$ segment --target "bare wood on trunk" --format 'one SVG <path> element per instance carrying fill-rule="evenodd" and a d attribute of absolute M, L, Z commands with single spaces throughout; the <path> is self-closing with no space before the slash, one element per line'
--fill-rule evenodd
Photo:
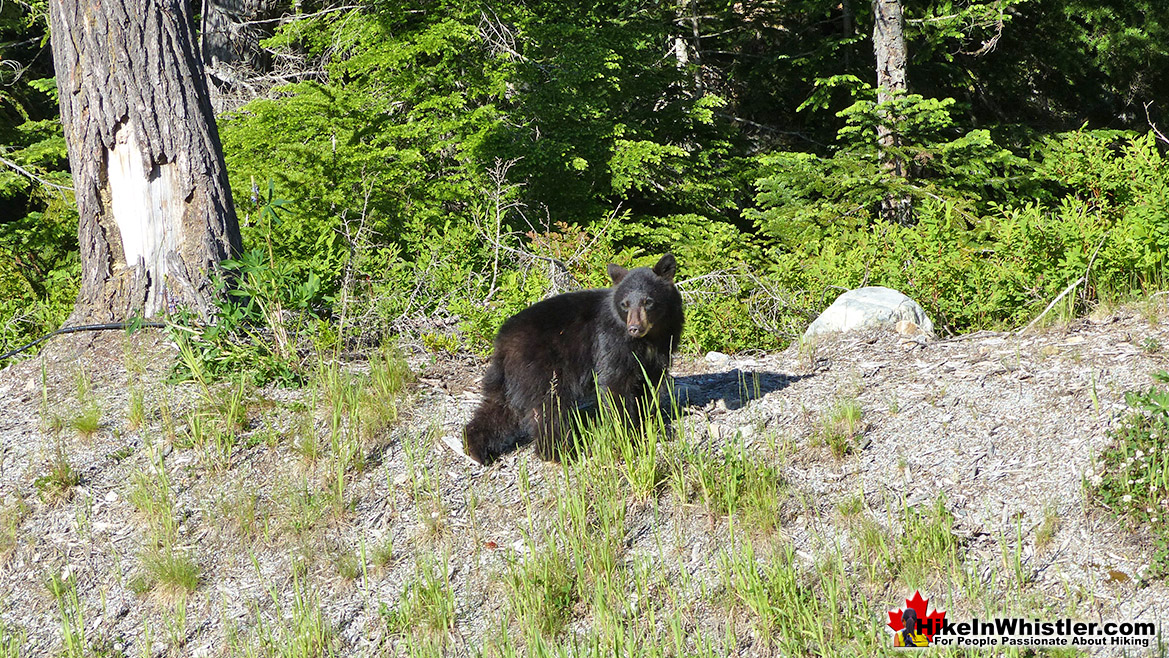
<path fill-rule="evenodd" d="M 214 292 L 210 278 L 222 260 L 240 252 L 240 236 L 203 69 L 195 44 L 191 10 L 187 0 L 160 0 L 146 4 L 127 0 L 51 0 L 50 11 L 54 59 L 61 112 L 79 213 L 79 237 L 83 275 L 71 322 L 105 322 L 138 314 L 152 318 L 182 306 L 205 318 L 211 311 Z"/>

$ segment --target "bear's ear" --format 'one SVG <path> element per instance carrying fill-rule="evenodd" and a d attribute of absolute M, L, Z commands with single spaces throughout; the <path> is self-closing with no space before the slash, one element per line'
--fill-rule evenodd
<path fill-rule="evenodd" d="M 607 272 L 614 285 L 618 284 L 629 274 L 627 269 L 616 264 L 610 263 L 607 267 Z"/>
<path fill-rule="evenodd" d="M 675 258 L 672 254 L 668 253 L 663 256 L 653 268 L 655 274 L 668 282 L 673 283 L 676 272 L 677 266 Z"/>

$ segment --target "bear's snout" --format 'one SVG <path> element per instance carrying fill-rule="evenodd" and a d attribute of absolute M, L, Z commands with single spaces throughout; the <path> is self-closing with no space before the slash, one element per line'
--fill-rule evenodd
<path fill-rule="evenodd" d="M 626 320 L 627 332 L 631 338 L 641 338 L 648 334 L 652 326 L 643 306 L 637 305 L 630 308 Z"/>

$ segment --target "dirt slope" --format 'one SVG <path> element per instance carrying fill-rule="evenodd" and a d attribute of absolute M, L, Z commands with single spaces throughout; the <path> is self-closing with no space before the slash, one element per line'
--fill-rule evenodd
<path fill-rule="evenodd" d="M 328 460 L 313 463 L 291 447 L 306 430 L 303 409 L 315 405 L 312 390 L 258 390 L 243 441 L 220 466 L 209 465 L 197 451 L 172 446 L 166 422 L 196 404 L 197 387 L 161 385 L 173 348 L 158 334 L 142 337 L 104 336 L 78 358 L 71 344 L 0 371 L 0 616 L 10 635 L 23 633 L 25 656 L 62 650 L 62 613 L 46 581 L 55 576 L 75 584 L 88 643 L 112 655 L 231 655 L 259 645 L 257 620 L 288 619 L 295 588 L 306 582 L 341 655 L 404 654 L 407 646 L 388 632 L 379 605 L 397 601 L 423 565 L 440 560 L 455 597 L 455 627 L 446 653 L 469 656 L 508 613 L 498 580 L 525 551 L 525 500 L 550 514 L 549 490 L 562 470 L 536 461 L 526 449 L 487 470 L 470 464 L 434 439 L 436 432 L 454 437 L 473 409 L 482 362 L 418 353 L 409 358 L 418 378 L 407 420 L 391 438 L 369 449 L 365 468 L 346 485 L 344 510 L 332 510 L 313 493 L 329 488 Z M 894 534 L 903 507 L 943 500 L 955 519 L 971 578 L 986 584 L 1014 569 L 1009 555 L 1017 548 L 1024 585 L 1013 608 L 1105 620 L 1169 620 L 1169 589 L 1162 581 L 1139 585 L 1151 549 L 1146 540 L 1085 501 L 1083 482 L 1123 407 L 1123 391 L 1148 385 L 1166 361 L 1169 332 L 1151 313 L 1125 312 L 1021 337 L 990 333 L 922 344 L 884 333 L 832 337 L 807 350 L 728 359 L 685 357 L 675 371 L 679 394 L 686 400 L 686 440 L 713 445 L 742 440 L 748 445 L 778 444 L 785 458 L 777 462 L 796 500 L 777 532 L 811 566 L 831 547 L 848 555 L 854 538 L 838 520 L 840 503 L 863 493 L 863 513 Z M 660 555 L 666 571 L 687 569 L 715 590 L 727 521 L 675 502 L 665 490 L 655 501 L 630 501 L 626 518 L 628 555 Z M 157 540 L 133 497 L 136 478 L 152 473 L 151 453 L 166 462 L 180 547 L 200 566 L 198 588 L 177 607 L 175 594 L 133 592 L 143 553 Z M 823 420 L 840 400 L 860 403 L 864 447 L 838 459 L 815 438 Z M 698 600 L 687 610 L 687 632 L 718 634 L 744 613 Z M 52 412 L 68 417 L 85 398 L 100 405 L 102 426 L 91 436 L 47 428 Z M 60 499 L 45 495 L 44 475 L 60 453 L 80 475 L 80 483 Z M 393 558 L 356 576 L 339 566 L 347 555 L 392 543 Z M 130 387 L 142 384 L 153 416 L 143 429 L 131 430 L 127 421 Z M 870 586 L 873 618 L 901 604 L 905 583 Z M 1055 510 L 1061 523 L 1051 543 L 1036 547 L 1046 508 Z M 745 630 L 733 653 L 768 656 L 770 648 Z M 957 614 L 977 614 L 979 604 L 941 591 Z M 308 413 L 308 432 L 325 433 L 328 421 Z M 568 632 L 582 632 L 589 620 L 579 618 Z"/>

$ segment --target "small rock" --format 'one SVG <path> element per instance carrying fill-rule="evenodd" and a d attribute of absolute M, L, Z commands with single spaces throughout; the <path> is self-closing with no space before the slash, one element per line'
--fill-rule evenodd
<path fill-rule="evenodd" d="M 748 439 L 754 436 L 755 432 L 754 428 L 749 425 L 744 425 L 739 427 L 737 431 L 741 438 Z"/>
<path fill-rule="evenodd" d="M 702 546 L 700 542 L 696 541 L 691 551 L 690 560 L 690 564 L 692 568 L 696 568 L 702 564 L 702 552 L 701 550 Z"/>
<path fill-rule="evenodd" d="M 715 365 L 725 365 L 730 361 L 730 357 L 726 354 L 716 351 L 711 351 L 706 354 L 705 359 L 707 362 Z"/>
<path fill-rule="evenodd" d="M 894 326 L 895 331 L 899 334 L 913 336 L 923 333 L 919 326 L 915 322 L 908 320 L 899 320 Z"/>
<path fill-rule="evenodd" d="M 116 491 L 110 489 L 105 495 L 103 500 L 107 503 L 113 503 L 117 501 L 119 497 Z"/>
<path fill-rule="evenodd" d="M 126 616 L 130 611 L 129 603 L 123 602 L 121 604 L 114 606 L 109 606 L 107 609 L 107 617 L 114 619 L 120 619 Z"/>

